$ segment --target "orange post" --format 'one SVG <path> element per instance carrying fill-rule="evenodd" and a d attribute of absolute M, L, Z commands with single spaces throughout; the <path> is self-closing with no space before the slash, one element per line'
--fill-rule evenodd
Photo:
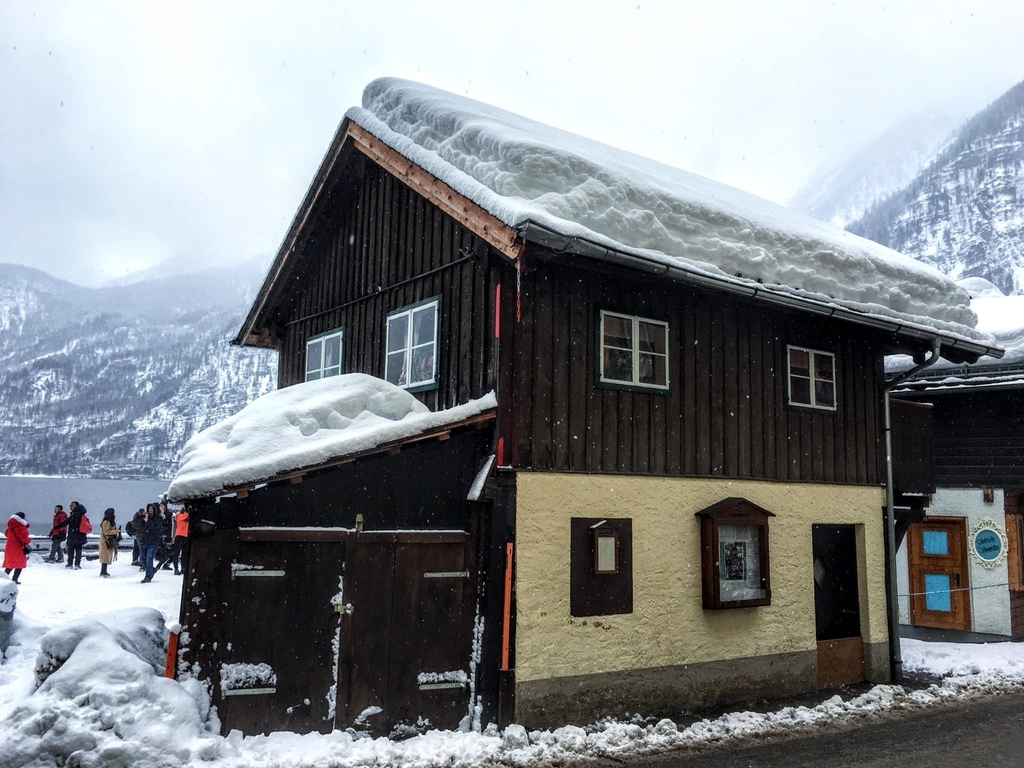
<path fill-rule="evenodd" d="M 171 630 L 168 641 L 165 664 L 164 677 L 175 679 L 177 653 L 179 634 L 180 630 Z"/>
<path fill-rule="evenodd" d="M 514 546 L 513 542 L 506 542 L 506 555 L 503 614 L 504 621 L 502 635 L 501 671 L 508 671 L 509 666 L 511 613 L 512 578 L 513 550 Z"/>

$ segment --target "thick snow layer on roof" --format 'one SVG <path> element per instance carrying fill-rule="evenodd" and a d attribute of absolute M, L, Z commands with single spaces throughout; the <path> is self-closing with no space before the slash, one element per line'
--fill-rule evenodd
<path fill-rule="evenodd" d="M 997 345 L 1005 349 L 1005 354 L 999 361 L 983 357 L 974 365 L 951 363 L 942 359 L 923 373 L 927 379 L 934 379 L 940 371 L 946 374 L 941 380 L 928 380 L 928 386 L 936 386 L 944 389 L 969 384 L 973 387 L 1018 385 L 1021 378 L 1020 366 L 1024 363 L 1024 295 L 1004 295 L 992 284 L 981 278 L 971 278 L 958 283 L 964 287 L 970 280 L 970 290 L 975 297 L 970 304 L 978 317 L 977 329 L 993 337 Z M 886 361 L 886 369 L 893 372 L 909 369 L 913 364 L 908 356 L 894 356 Z M 999 373 L 1000 368 L 1007 369 L 1003 375 Z"/>
<path fill-rule="evenodd" d="M 268 480 L 281 473 L 321 464 L 337 457 L 368 450 L 385 443 L 411 437 L 428 430 L 469 418 L 496 406 L 494 393 L 453 408 L 433 413 L 408 392 L 382 380 L 363 374 L 347 374 L 294 385 L 262 396 L 234 415 L 195 435 L 182 449 L 179 468 L 167 491 L 172 500 L 211 496 L 226 488 Z"/>
<path fill-rule="evenodd" d="M 559 233 L 698 274 L 754 285 L 760 282 L 772 289 L 832 303 L 851 310 L 887 317 L 986 343 L 988 338 L 974 330 L 975 318 L 968 306 L 969 295 L 933 268 L 884 247 L 736 189 L 433 87 L 386 77 L 370 83 L 364 91 L 362 108 L 349 109 L 347 117 L 509 226 L 518 227 L 530 221 Z"/>

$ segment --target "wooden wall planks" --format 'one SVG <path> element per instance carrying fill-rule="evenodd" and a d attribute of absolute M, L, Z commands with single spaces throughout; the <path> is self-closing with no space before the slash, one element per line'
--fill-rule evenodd
<path fill-rule="evenodd" d="M 353 184 L 333 197 L 288 278 L 294 285 L 277 310 L 282 320 L 280 386 L 303 381 L 307 337 L 344 326 L 343 369 L 383 376 L 386 315 L 394 309 L 440 294 L 439 388 L 416 395 L 432 409 L 447 408 L 496 389 L 499 397 L 498 435 L 505 438 L 507 466 L 543 470 L 757 478 L 803 481 L 871 484 L 880 483 L 880 401 L 882 377 L 879 337 L 842 323 L 766 308 L 736 299 L 530 247 L 522 259 L 521 292 L 517 297 L 515 267 L 493 248 L 373 163 L 364 160 Z M 670 391 L 656 393 L 597 387 L 597 314 L 602 307 L 670 321 Z M 785 404 L 786 345 L 790 343 L 836 352 L 839 405 L 834 413 L 796 411 Z M 499 286 L 501 338 L 496 339 L 492 325 Z"/>
<path fill-rule="evenodd" d="M 874 404 L 881 396 L 880 346 L 869 334 L 825 318 L 816 323 L 799 314 L 770 311 L 745 302 L 631 274 L 613 274 L 557 262 L 548 255 L 527 250 L 523 274 L 523 322 L 513 324 L 507 361 L 516 372 L 510 379 L 514 402 L 501 421 L 503 434 L 513 435 L 512 466 L 540 470 L 686 475 L 873 484 L 881 482 L 880 409 Z M 596 385 L 598 313 L 602 308 L 670 321 L 670 392 L 608 389 Z M 839 404 L 836 412 L 807 412 L 788 407 L 785 402 L 786 344 L 806 346 L 836 353 Z"/>

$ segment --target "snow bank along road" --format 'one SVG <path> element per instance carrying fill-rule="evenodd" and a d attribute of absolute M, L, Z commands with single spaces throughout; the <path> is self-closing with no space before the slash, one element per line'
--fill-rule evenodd
<path fill-rule="evenodd" d="M 961 768 L 966 765 L 1024 766 L 1024 694 L 1018 693 L 988 696 L 966 701 L 951 701 L 942 706 L 895 713 L 883 718 L 870 718 L 852 721 L 823 732 L 803 733 L 803 739 L 777 734 L 755 744 L 721 746 L 696 754 L 689 750 L 629 762 L 633 768 L 761 768 L 784 766 L 791 768 L 816 768 L 827 765 L 831 768 L 888 768 L 897 764 L 903 768 Z"/>
<path fill-rule="evenodd" d="M 1003 755 L 1024 755 L 1024 743 L 1003 740 L 1024 733 L 1017 710 L 1024 710 L 1024 644 L 962 645 L 905 641 L 905 668 L 942 677 L 942 682 L 914 692 L 895 686 L 876 686 L 859 695 L 833 696 L 815 706 L 782 707 L 766 713 L 737 711 L 681 726 L 672 721 L 629 714 L 585 727 L 568 726 L 549 731 L 527 731 L 518 725 L 476 733 L 430 731 L 405 741 L 376 740 L 349 731 L 304 735 L 277 733 L 266 736 L 219 735 L 219 723 L 204 690 L 192 679 L 180 683 L 161 677 L 167 620 L 176 617 L 181 582 L 163 571 L 152 584 L 142 585 L 126 558 L 113 563 L 111 579 L 100 579 L 94 562 L 80 572 L 42 563 L 33 556 L 17 596 L 13 641 L 0 672 L 0 768 L 31 768 L 54 765 L 237 768 L 274 768 L 374 766 L 518 766 L 564 765 L 591 759 L 658 765 L 927 765 L 934 767 L 966 763 L 970 756 L 984 754 L 988 765 L 1024 765 L 1024 759 L 999 763 Z M 808 735 L 812 737 L 778 744 L 794 751 L 759 754 L 787 735 Z M 0 572 L 0 594 L 15 587 Z M 915 763 L 914 754 L 930 755 Z M 751 740 L 768 742 L 752 747 Z"/>

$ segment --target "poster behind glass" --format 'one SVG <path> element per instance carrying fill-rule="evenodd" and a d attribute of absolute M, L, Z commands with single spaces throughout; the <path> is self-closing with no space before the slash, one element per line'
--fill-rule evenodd
<path fill-rule="evenodd" d="M 718 529 L 719 547 L 719 598 L 722 602 L 761 599 L 767 595 L 762 585 L 759 540 L 760 527 L 751 525 L 720 525 Z"/>

